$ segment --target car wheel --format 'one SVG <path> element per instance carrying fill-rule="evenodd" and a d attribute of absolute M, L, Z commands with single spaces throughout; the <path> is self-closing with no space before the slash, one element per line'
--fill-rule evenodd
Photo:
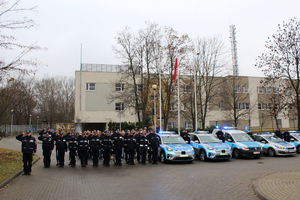
<path fill-rule="evenodd" d="M 161 152 L 160 157 L 160 161 L 163 163 L 167 162 L 166 161 L 165 153 L 163 152 Z"/>
<path fill-rule="evenodd" d="M 300 145 L 298 145 L 297 148 L 297 153 L 300 154 Z"/>
<path fill-rule="evenodd" d="M 202 161 L 206 161 L 207 160 L 206 153 L 204 150 L 202 150 L 199 155 L 200 160 Z"/>
<path fill-rule="evenodd" d="M 272 148 L 271 147 L 268 151 L 268 155 L 271 157 L 275 156 L 275 150 Z"/>
<path fill-rule="evenodd" d="M 236 158 L 240 158 L 240 153 L 239 149 L 234 149 L 233 153 L 233 157 Z"/>

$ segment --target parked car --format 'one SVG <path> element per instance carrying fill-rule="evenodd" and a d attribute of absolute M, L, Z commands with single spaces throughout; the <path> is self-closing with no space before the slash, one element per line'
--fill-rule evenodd
<path fill-rule="evenodd" d="M 158 150 L 158 155 L 161 161 L 161 162 L 172 161 L 178 161 L 193 162 L 194 158 L 195 158 L 194 153 L 193 147 L 191 145 L 187 144 L 185 140 L 177 134 L 173 132 L 161 132 L 157 134 L 161 137 L 160 138 L 161 143 Z"/>
<path fill-rule="evenodd" d="M 224 143 L 220 140 L 215 137 L 211 134 L 208 134 L 208 132 L 198 131 L 193 132 L 195 133 L 189 133 L 189 134 L 191 138 L 191 146 L 193 147 L 195 152 L 195 156 L 201 160 L 202 161 L 204 161 L 208 159 L 221 159 L 228 160 L 232 157 L 232 153 L 231 148 L 228 144 Z"/>
<path fill-rule="evenodd" d="M 298 154 L 300 154 L 300 134 L 299 132 L 295 132 L 291 131 L 290 134 L 291 138 L 290 139 L 290 143 L 294 145 L 296 148 Z"/>
<path fill-rule="evenodd" d="M 271 134 L 265 133 L 261 134 L 255 135 L 254 136 L 255 141 L 259 142 L 263 148 L 263 153 L 269 155 L 269 156 L 282 155 L 293 155 L 297 153 L 296 151 L 296 147 L 292 144 L 288 142 L 286 142 L 280 138 Z"/>

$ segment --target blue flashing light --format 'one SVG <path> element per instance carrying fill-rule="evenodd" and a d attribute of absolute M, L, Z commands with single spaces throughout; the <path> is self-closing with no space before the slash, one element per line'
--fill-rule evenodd
<path fill-rule="evenodd" d="M 297 133 L 297 131 L 295 130 L 291 131 L 289 132 L 291 133 Z"/>
<path fill-rule="evenodd" d="M 217 129 L 219 129 L 219 126 L 217 125 L 214 127 Z"/>
<path fill-rule="evenodd" d="M 224 126 L 223 128 L 224 130 L 228 130 L 230 128 L 228 126 Z"/>
<path fill-rule="evenodd" d="M 161 135 L 166 134 L 176 134 L 175 131 L 159 131 L 160 136 Z"/>

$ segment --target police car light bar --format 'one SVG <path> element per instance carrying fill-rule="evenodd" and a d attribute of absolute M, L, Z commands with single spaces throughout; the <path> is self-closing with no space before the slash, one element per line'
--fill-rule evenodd
<path fill-rule="evenodd" d="M 163 135 L 164 134 L 176 134 L 175 131 L 160 131 L 159 134 Z"/>

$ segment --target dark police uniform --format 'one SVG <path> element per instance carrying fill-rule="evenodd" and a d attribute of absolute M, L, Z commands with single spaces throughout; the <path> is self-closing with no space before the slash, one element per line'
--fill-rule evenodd
<path fill-rule="evenodd" d="M 107 135 L 105 135 L 105 134 L 101 136 L 101 140 L 103 152 L 103 165 L 105 166 L 109 166 L 110 164 L 109 165 L 110 160 L 112 145 L 111 140 L 111 136 Z"/>
<path fill-rule="evenodd" d="M 125 162 L 128 163 L 129 163 L 129 158 L 127 144 L 128 134 L 129 136 L 128 132 L 126 132 L 123 137 L 124 139 L 124 154 Z"/>
<path fill-rule="evenodd" d="M 76 164 L 76 152 L 78 149 L 78 143 L 77 138 L 73 132 L 72 134 L 67 137 L 69 152 L 70 159 L 70 163 L 71 167 L 74 167 Z"/>
<path fill-rule="evenodd" d="M 60 133 L 58 137 L 57 135 L 55 139 L 56 143 L 56 148 L 58 155 L 58 161 L 59 167 L 64 167 L 64 164 L 65 152 L 67 152 L 67 144 L 66 137 L 62 135 L 64 134 L 62 133 Z"/>
<path fill-rule="evenodd" d="M 283 135 L 281 131 L 279 129 L 274 132 L 276 136 L 277 136 L 282 139 L 283 139 Z"/>
<path fill-rule="evenodd" d="M 112 135 L 112 143 L 114 151 L 116 162 L 115 164 L 116 166 L 119 165 L 121 166 L 122 164 L 121 163 L 122 149 L 124 145 L 124 139 L 122 135 L 121 136 L 120 132 L 116 132 L 116 133 Z"/>
<path fill-rule="evenodd" d="M 141 163 L 145 165 L 146 163 L 146 157 L 148 146 L 148 141 L 146 137 L 144 136 L 146 135 L 141 135 L 141 136 L 138 143 L 139 150 L 141 155 L 141 159 L 142 159 Z"/>
<path fill-rule="evenodd" d="M 88 164 L 88 152 L 89 148 L 88 139 L 83 132 L 83 135 L 79 135 L 77 139 L 78 141 L 79 156 L 81 161 L 81 166 L 84 167 Z"/>
<path fill-rule="evenodd" d="M 141 157 L 140 153 L 140 149 L 138 145 L 139 141 L 141 137 L 141 131 L 140 131 L 133 137 L 135 137 L 137 145 L 136 149 L 137 157 L 137 162 L 140 163 L 140 157 Z"/>
<path fill-rule="evenodd" d="M 188 141 L 188 144 L 190 144 L 190 138 L 187 131 L 185 130 L 179 135 L 186 141 Z"/>
<path fill-rule="evenodd" d="M 283 133 L 283 137 L 284 141 L 289 142 L 290 142 L 290 134 L 287 130 Z"/>
<path fill-rule="evenodd" d="M 218 139 L 222 140 L 222 142 L 225 142 L 225 138 L 224 133 L 220 130 L 216 132 L 216 135 Z"/>
<path fill-rule="evenodd" d="M 49 134 L 44 134 L 46 135 L 41 135 L 37 138 L 42 141 L 42 145 L 44 160 L 43 158 L 44 166 L 45 168 L 49 168 L 50 167 L 51 159 L 51 155 L 52 151 L 54 148 L 54 141 L 51 135 Z"/>
<path fill-rule="evenodd" d="M 37 143 L 36 144 L 36 139 L 30 135 L 31 136 L 27 136 L 25 135 L 21 134 L 17 136 L 16 135 L 16 139 L 22 142 L 23 163 L 23 167 L 24 175 L 30 175 L 31 173 L 32 163 L 33 157 L 33 153 L 36 153 Z"/>
<path fill-rule="evenodd" d="M 93 166 L 98 166 L 99 158 L 99 151 L 101 147 L 100 138 L 98 135 L 90 135 L 89 138 L 89 144 L 91 151 L 93 159 Z"/>
<path fill-rule="evenodd" d="M 137 146 L 135 137 L 131 134 L 130 134 L 127 139 L 127 145 L 129 157 L 129 165 L 135 165 L 134 162 L 134 157 L 136 146 Z"/>
<path fill-rule="evenodd" d="M 158 148 L 160 144 L 160 140 L 158 135 L 154 133 L 150 133 L 147 137 L 148 141 L 149 141 L 149 145 L 151 149 L 151 159 L 153 164 L 157 164 L 157 160 Z"/>

